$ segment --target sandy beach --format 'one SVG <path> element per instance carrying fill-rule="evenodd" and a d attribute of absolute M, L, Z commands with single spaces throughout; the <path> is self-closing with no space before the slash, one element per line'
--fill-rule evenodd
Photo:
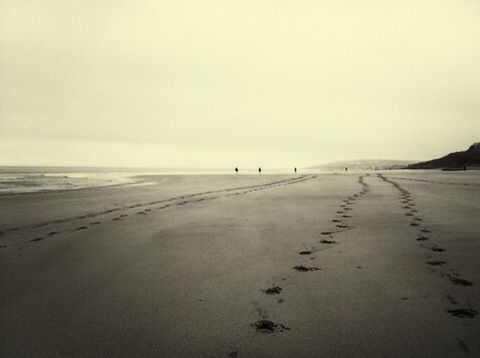
<path fill-rule="evenodd" d="M 0 196 L 0 357 L 431 357 L 480 356 L 480 235 L 480 172 L 404 171 L 284 175 L 221 175 L 147 176 L 140 179 L 149 185 L 94 188 L 56 192 Z"/>

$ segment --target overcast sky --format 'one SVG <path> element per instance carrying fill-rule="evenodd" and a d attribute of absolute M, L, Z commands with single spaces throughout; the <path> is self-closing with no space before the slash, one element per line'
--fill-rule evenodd
<path fill-rule="evenodd" d="M 397 159 L 429 159 L 456 150 L 463 150 L 480 138 L 480 0 L 389 1 L 223 0 L 162 1 L 80 0 L 1 0 L 0 5 L 0 164 L 201 167 L 257 166 L 274 167 L 306 166 L 342 159 L 374 158 Z"/>

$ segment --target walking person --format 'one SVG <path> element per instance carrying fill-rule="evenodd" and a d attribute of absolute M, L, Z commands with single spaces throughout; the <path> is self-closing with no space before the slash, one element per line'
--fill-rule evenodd
<path fill-rule="evenodd" d="M 258 167 L 258 173 L 260 174 L 262 170 L 261 167 Z"/>

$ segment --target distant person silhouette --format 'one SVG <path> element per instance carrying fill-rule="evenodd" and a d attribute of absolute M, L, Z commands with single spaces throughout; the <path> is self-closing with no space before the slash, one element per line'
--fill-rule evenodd
<path fill-rule="evenodd" d="M 261 167 L 258 167 L 258 173 L 260 174 L 262 170 Z"/>
<path fill-rule="evenodd" d="M 294 171 L 294 173 L 297 173 L 297 168 L 295 166 Z"/>
<path fill-rule="evenodd" d="M 345 172 L 349 171 L 348 170 L 347 166 L 346 168 L 345 166 Z"/>
<path fill-rule="evenodd" d="M 235 173 L 238 173 L 239 171 L 238 167 L 235 167 L 234 171 L 235 169 Z"/>

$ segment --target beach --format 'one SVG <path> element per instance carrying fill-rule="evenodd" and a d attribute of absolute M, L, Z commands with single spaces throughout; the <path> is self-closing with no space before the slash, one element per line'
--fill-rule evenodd
<path fill-rule="evenodd" d="M 400 171 L 258 175 L 148 175 L 137 177 L 134 184 L 0 195 L 0 357 L 57 357 L 445 357 L 480 356 L 480 316 L 480 171 L 454 172 L 398 170 Z"/>

